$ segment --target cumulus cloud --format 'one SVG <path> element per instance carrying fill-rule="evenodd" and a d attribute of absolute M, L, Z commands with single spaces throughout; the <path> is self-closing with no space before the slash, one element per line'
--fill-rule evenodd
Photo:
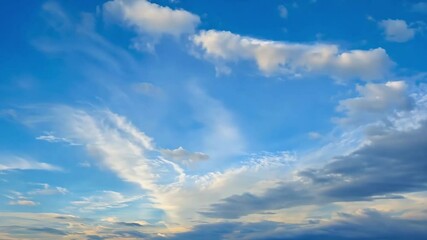
<path fill-rule="evenodd" d="M 131 27 L 134 27 L 138 32 L 159 35 L 165 34 L 177 36 L 186 33 L 190 33 L 194 32 L 195 28 L 200 22 L 199 17 L 187 11 L 180 9 L 175 10 L 168 7 L 161 6 L 157 4 L 144 0 L 115 0 L 104 3 L 103 7 L 105 14 L 123 21 Z"/>
<path fill-rule="evenodd" d="M 393 64 L 385 50 L 381 48 L 366 50 L 354 50 L 346 51 L 340 50 L 337 45 L 316 43 L 314 44 L 303 44 L 271 41 L 242 36 L 226 31 L 220 31 L 211 30 L 207 31 L 202 31 L 192 38 L 194 44 L 203 50 L 205 58 L 217 63 L 223 61 L 230 62 L 234 62 L 242 60 L 254 61 L 262 72 L 267 75 L 278 74 L 283 74 L 297 76 L 304 74 L 311 74 L 326 75 L 338 80 L 351 79 L 357 79 L 370 80 L 383 78 L 387 74 L 389 69 Z"/>
<path fill-rule="evenodd" d="M 416 29 L 410 27 L 406 22 L 406 21 L 398 19 L 386 19 L 388 20 L 383 20 L 379 22 L 379 26 L 383 29 L 385 37 L 387 41 L 398 42 L 405 42 L 410 40 L 415 37 Z"/>
<path fill-rule="evenodd" d="M 376 84 L 372 83 L 368 83 L 363 86 L 358 85 L 356 89 L 360 96 L 340 101 L 337 109 L 340 111 L 345 112 L 347 116 L 339 120 L 341 123 L 359 123 L 368 120 L 379 120 L 394 111 L 409 111 L 413 106 L 413 100 L 409 95 L 407 91 L 407 84 L 403 81 L 388 81 L 390 82 Z"/>
<path fill-rule="evenodd" d="M 53 171 L 57 171 L 61 170 L 61 168 L 47 163 L 34 161 L 35 160 L 30 160 L 19 156 L 9 155 L 0 155 L 0 171 L 17 170 L 40 170 Z"/>
<path fill-rule="evenodd" d="M 103 7 L 103 11 L 106 17 L 123 23 L 132 28 L 140 35 L 141 39 L 135 41 L 134 45 L 137 49 L 152 48 L 151 43 L 148 42 L 142 37 L 146 35 L 154 37 L 159 37 L 163 35 L 168 35 L 177 37 L 183 34 L 189 34 L 193 33 L 200 22 L 200 18 L 196 15 L 181 9 L 173 9 L 143 0 L 115 0 L 104 3 Z"/>

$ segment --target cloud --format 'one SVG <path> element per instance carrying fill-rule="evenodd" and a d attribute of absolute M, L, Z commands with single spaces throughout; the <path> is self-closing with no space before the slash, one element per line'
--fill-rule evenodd
<path fill-rule="evenodd" d="M 44 227 L 42 228 L 28 228 L 29 231 L 39 232 L 46 233 L 54 235 L 67 235 L 67 233 L 61 230 L 56 229 L 54 228 Z"/>
<path fill-rule="evenodd" d="M 322 138 L 322 135 L 320 133 L 316 132 L 309 132 L 308 135 L 309 138 L 313 140 L 316 140 Z"/>
<path fill-rule="evenodd" d="M 9 203 L 8 201 L 8 205 L 29 206 L 34 206 L 39 205 L 39 203 L 31 200 L 27 197 L 22 194 L 22 193 L 14 191 L 11 191 L 9 195 L 5 195 L 6 198 L 10 199 Z"/>
<path fill-rule="evenodd" d="M 156 38 L 164 35 L 168 35 L 177 37 L 184 34 L 189 34 L 193 33 L 200 22 L 200 18 L 196 15 L 181 9 L 173 9 L 143 0 L 115 0 L 104 3 L 103 8 L 103 12 L 106 17 L 123 23 L 127 26 L 135 30 L 140 36 L 134 43 L 134 47 L 140 50 L 152 48 L 151 43 L 144 39 L 145 34 L 146 35 Z"/>
<path fill-rule="evenodd" d="M 371 209 L 366 209 L 351 213 L 338 213 L 334 218 L 327 221 L 308 221 L 307 223 L 295 224 L 290 224 L 266 221 L 250 223 L 236 222 L 226 222 L 196 225 L 191 231 L 177 234 L 167 239 L 172 239 L 176 240 L 183 239 L 241 239 L 256 240 L 265 239 L 298 240 L 318 240 L 322 239 L 341 240 L 355 239 L 366 240 L 382 239 L 386 240 L 405 239 L 412 239 L 419 240 L 424 239 L 427 234 L 427 230 L 423 227 L 427 222 L 426 218 L 418 219 L 405 218 L 382 212 Z"/>
<path fill-rule="evenodd" d="M 195 152 L 193 153 L 188 151 L 181 147 L 179 147 L 179 148 L 171 150 L 167 149 L 164 149 L 160 150 L 161 154 L 166 158 L 175 161 L 188 164 L 195 162 L 207 160 L 209 159 L 209 155 L 199 152 Z"/>
<path fill-rule="evenodd" d="M 19 170 L 35 170 L 56 171 L 60 171 L 61 169 L 62 168 L 47 163 L 35 161 L 23 158 L 23 157 L 11 155 L 0 155 L 0 171 Z"/>
<path fill-rule="evenodd" d="M 226 31 L 220 31 L 211 30 L 207 31 L 202 31 L 192 38 L 194 44 L 202 49 L 205 58 L 215 63 L 228 62 L 236 62 L 241 60 L 252 61 L 256 63 L 260 71 L 266 75 L 281 74 L 293 76 L 300 76 L 305 74 L 326 75 L 338 80 L 353 79 L 371 80 L 383 78 L 388 72 L 393 63 L 390 59 L 385 50 L 381 48 L 366 50 L 356 50 L 346 51 L 340 50 L 337 45 L 316 43 L 312 44 L 303 44 L 271 41 L 242 36 Z"/>
<path fill-rule="evenodd" d="M 209 216 L 233 218 L 270 209 L 276 209 L 307 204 L 324 204 L 336 201 L 369 201 L 381 198 L 396 198 L 395 192 L 390 190 L 381 192 L 379 188 L 377 194 L 359 194 L 346 199 L 333 193 L 323 185 L 315 185 L 315 182 L 322 183 L 320 177 L 324 177 L 323 182 L 331 182 L 330 188 L 340 189 L 339 183 L 348 183 L 347 179 L 352 179 L 355 185 L 357 179 L 353 176 L 336 173 L 323 172 L 329 165 L 325 164 L 317 168 L 300 167 L 293 176 L 292 171 L 296 157 L 290 152 L 258 155 L 233 167 L 225 167 L 223 171 L 213 171 L 209 170 L 192 176 L 178 162 L 171 162 L 159 155 L 160 148 L 154 144 L 154 140 L 138 129 L 129 121 L 123 117 L 104 109 L 94 109 L 86 110 L 73 108 L 65 106 L 51 106 L 46 113 L 49 125 L 61 134 L 84 147 L 93 157 L 94 162 L 108 168 L 124 181 L 135 183 L 146 191 L 146 196 L 153 208 L 163 210 L 165 214 L 164 220 L 169 223 L 174 223 L 178 222 L 182 225 L 192 225 L 194 221 L 204 221 Z M 407 139 L 410 133 L 422 130 L 421 125 L 413 129 L 407 128 L 401 131 L 385 132 L 389 134 L 408 131 L 408 136 L 398 136 L 399 139 Z M 206 117 L 206 121 L 218 121 L 207 117 L 216 117 L 221 115 L 214 111 L 202 112 L 202 117 Z M 347 155 L 338 156 L 330 160 L 337 161 L 345 157 L 349 159 L 356 156 L 362 148 L 360 148 Z M 407 144 L 402 144 L 401 155 L 407 155 L 404 151 L 414 151 L 406 148 Z M 209 98 L 205 100 L 214 107 L 219 103 Z M 378 157 L 371 162 L 380 164 L 382 158 Z M 89 199 L 82 199 L 79 204 L 89 204 Z M 201 106 L 211 108 L 204 101 L 200 101 Z M 231 209 L 236 212 L 231 213 L 220 209 Z M 409 169 L 408 165 L 401 165 L 401 169 Z M 375 146 L 379 140 L 370 139 Z M 193 196 L 198 196 L 197 201 L 191 200 Z M 412 164 L 412 161 L 406 160 L 406 164 Z M 400 149 L 393 145 L 390 149 Z M 312 181 L 317 176 L 320 180 Z M 404 193 L 410 188 L 403 188 Z M 421 164 L 417 169 L 422 170 Z M 408 116 L 409 120 L 415 117 Z M 424 144 L 421 140 L 418 144 Z M 207 164 L 214 161 L 206 161 Z M 415 149 L 420 146 L 414 145 Z M 414 176 L 418 173 L 412 172 Z"/>
<path fill-rule="evenodd" d="M 422 13 L 427 13 L 427 3 L 425 2 L 417 2 L 419 3 L 415 3 L 411 6 L 411 10 L 415 12 Z"/>
<path fill-rule="evenodd" d="M 148 82 L 139 82 L 141 83 L 136 83 L 132 85 L 133 90 L 144 95 L 149 96 L 159 96 L 161 93 L 162 95 L 162 90 L 160 88 L 153 84 Z"/>
<path fill-rule="evenodd" d="M 379 22 L 379 26 L 383 29 L 385 37 L 387 41 L 395 42 L 399 42 L 399 43 L 408 41 L 415 37 L 416 29 L 410 27 L 404 20 L 396 19 L 386 19 L 388 20 L 383 20 Z"/>
<path fill-rule="evenodd" d="M 250 189 L 254 192 L 261 192 L 277 183 L 278 179 L 286 173 L 295 160 L 295 156 L 288 152 L 281 152 L 279 153 L 266 153 L 254 156 L 248 160 L 235 167 L 228 168 L 223 171 L 214 171 L 198 175 L 188 175 L 184 186 L 174 191 L 165 193 L 163 198 L 172 200 L 173 203 L 169 202 L 169 212 L 171 221 L 180 221 L 184 226 L 190 219 L 193 221 L 206 221 L 205 217 L 199 214 L 212 204 L 226 197 L 236 194 L 244 193 Z M 191 201 L 193 195 L 198 197 L 196 201 Z"/>
<path fill-rule="evenodd" d="M 155 154 L 155 146 L 151 138 L 144 133 L 140 131 L 124 118 L 107 110 L 102 110 L 89 112 L 64 106 L 55 106 L 50 109 L 48 114 L 53 128 L 72 141 L 81 145 L 97 160 L 97 164 L 106 167 L 117 174 L 120 178 L 126 181 L 136 183 L 144 189 L 156 192 L 160 190 L 158 185 L 159 181 L 165 184 L 167 182 L 174 183 L 179 175 L 173 167 L 177 167 L 172 163 L 160 158 L 150 158 L 145 155 L 149 153 Z M 157 168 L 158 174 L 153 174 Z M 121 158 L 121 162 L 116 160 Z"/>
<path fill-rule="evenodd" d="M 84 197 L 80 200 L 71 202 L 71 204 L 75 207 L 80 211 L 100 211 L 108 209 L 117 208 L 123 208 L 128 206 L 128 204 L 137 200 L 141 199 L 141 196 L 129 197 L 124 197 L 121 193 L 112 191 L 103 191 L 99 194 L 88 197 Z"/>
<path fill-rule="evenodd" d="M 37 137 L 36 136 L 36 140 L 46 141 L 52 143 L 58 143 L 63 142 L 72 145 L 76 145 L 78 144 L 74 143 L 70 140 L 65 138 L 59 137 L 54 136 L 53 133 L 46 132 L 45 135 L 41 135 Z"/>
<path fill-rule="evenodd" d="M 27 206 L 34 206 L 38 205 L 38 203 L 30 200 L 17 200 L 15 201 L 11 201 L 7 204 L 12 205 Z"/>
<path fill-rule="evenodd" d="M 126 231 L 122 230 L 112 232 L 118 237 L 121 238 L 126 238 L 142 239 L 146 239 L 150 236 L 147 234 L 143 233 L 139 231 L 134 230 L 130 231 L 131 230 Z"/>
<path fill-rule="evenodd" d="M 4 237 L 0 233 L 0 239 L 55 239 L 59 238 L 74 239 L 133 239 L 138 238 L 135 231 L 138 230 L 146 232 L 146 239 L 155 239 L 153 232 L 162 231 L 154 225 L 149 228 L 144 228 L 140 226 L 126 226 L 114 223 L 105 223 L 93 216 L 90 218 L 80 218 L 76 216 L 70 215 L 50 213 L 35 213 L 13 212 L 2 212 L 0 215 L 0 232 L 7 233 L 9 238 Z M 61 235 L 56 237 L 51 235 Z"/>
<path fill-rule="evenodd" d="M 279 5 L 278 8 L 279 14 L 281 18 L 285 18 L 285 20 L 288 16 L 288 12 L 287 8 L 283 5 Z"/>
<path fill-rule="evenodd" d="M 40 183 L 42 184 L 35 184 L 42 186 L 42 188 L 33 190 L 27 193 L 30 195 L 52 195 L 61 194 L 63 195 L 69 193 L 69 192 L 66 188 L 60 187 L 53 187 L 48 184 L 44 183 Z"/>
<path fill-rule="evenodd" d="M 412 109 L 414 105 L 413 100 L 409 95 L 407 91 L 408 85 L 403 81 L 388 81 L 390 82 L 376 84 L 372 83 L 368 83 L 363 86 L 358 85 L 356 89 L 360 96 L 353 98 L 341 100 L 337 108 L 340 111 L 345 112 L 346 116 L 345 118 L 339 119 L 339 122 L 346 123 L 358 123 L 369 120 L 380 120 L 384 117 L 395 111 L 408 111 Z"/>
<path fill-rule="evenodd" d="M 306 205 L 314 205 L 338 202 L 371 201 L 386 198 L 399 198 L 397 194 L 427 190 L 427 176 L 423 173 L 427 172 L 427 139 L 423 136 L 427 135 L 427 121 L 424 120 L 419 128 L 408 130 L 389 130 L 381 135 L 372 136 L 364 145 L 347 155 L 337 156 L 321 167 L 313 168 L 307 167 L 299 169 L 296 173 L 298 177 L 293 180 L 283 181 L 279 186 L 270 189 L 260 194 L 246 193 L 225 198 L 220 202 L 211 205 L 210 211 L 202 212 L 205 216 L 217 218 L 238 218 L 242 216 L 263 211 L 281 209 Z"/>

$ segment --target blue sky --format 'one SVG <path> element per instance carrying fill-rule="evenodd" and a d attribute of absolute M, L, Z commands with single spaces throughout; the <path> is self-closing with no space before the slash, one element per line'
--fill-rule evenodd
<path fill-rule="evenodd" d="M 399 1 L 301 0 L 289 1 L 127 0 L 104 1 L 11 1 L 0 8 L 0 49 L 0 239 L 425 239 L 427 219 L 427 105 L 427 3 L 423 1 Z"/>

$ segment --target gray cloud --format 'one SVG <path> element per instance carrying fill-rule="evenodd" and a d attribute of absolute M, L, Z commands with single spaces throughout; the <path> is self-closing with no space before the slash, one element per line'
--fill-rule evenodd
<path fill-rule="evenodd" d="M 427 223 L 427 219 L 407 219 L 390 216 L 377 211 L 367 209 L 354 214 L 340 213 L 337 219 L 325 222 L 319 221 L 309 221 L 303 224 L 286 224 L 274 222 L 241 223 L 235 222 L 197 225 L 192 231 L 175 235 L 169 239 L 207 239 L 249 239 L 253 240 L 257 239 L 262 240 L 270 239 L 317 240 L 347 240 L 351 239 L 366 240 L 382 239 L 383 240 L 396 240 L 410 239 L 419 240 L 424 239 L 427 235 L 427 230 L 425 226 Z"/>
<path fill-rule="evenodd" d="M 160 150 L 161 154 L 168 159 L 182 163 L 187 163 L 187 164 L 200 161 L 207 160 L 210 158 L 207 154 L 200 152 L 190 152 L 181 147 L 172 150 L 168 149 L 164 149 Z"/>
<path fill-rule="evenodd" d="M 27 230 L 33 231 L 46 233 L 56 235 L 67 235 L 67 233 L 61 230 L 60 230 L 53 228 L 48 227 L 45 227 L 41 228 L 30 228 Z"/>
<path fill-rule="evenodd" d="M 363 146 L 348 155 L 337 157 L 322 167 L 318 168 L 310 168 L 301 170 L 297 173 L 300 178 L 298 181 L 286 182 L 275 188 L 270 189 L 260 196 L 249 193 L 231 196 L 218 203 L 211 205 L 210 211 L 200 213 L 208 217 L 231 218 L 236 218 L 261 211 L 286 208 L 311 204 L 321 204 L 333 202 L 354 201 L 367 201 L 386 198 L 400 198 L 395 194 L 427 190 L 427 137 L 427 122 L 422 122 L 419 128 L 406 131 L 396 131 L 373 137 L 370 143 Z"/>
<path fill-rule="evenodd" d="M 383 20 L 379 22 L 379 26 L 383 29 L 386 41 L 397 42 L 405 42 L 410 40 L 415 37 L 416 30 L 415 28 L 411 28 L 406 22 L 406 21 L 398 19 L 386 19 L 388 20 Z"/>

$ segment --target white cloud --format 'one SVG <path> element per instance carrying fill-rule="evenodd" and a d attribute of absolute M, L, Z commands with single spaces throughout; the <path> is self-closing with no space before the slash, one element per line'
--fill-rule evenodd
<path fill-rule="evenodd" d="M 34 206 L 38 205 L 38 203 L 30 200 L 17 200 L 15 201 L 11 201 L 7 204 L 12 205 L 27 206 Z"/>
<path fill-rule="evenodd" d="M 410 110 L 412 107 L 412 100 L 407 92 L 407 84 L 403 81 L 390 81 L 390 82 L 374 84 L 373 83 L 369 83 L 364 86 L 357 86 L 356 89 L 361 96 L 343 100 L 339 102 L 338 110 L 345 112 L 347 116 L 339 121 L 347 123 L 359 122 L 369 120 L 379 120 L 394 111 Z"/>
<path fill-rule="evenodd" d="M 126 181 L 137 183 L 143 188 L 149 190 L 157 191 L 158 187 L 156 181 L 165 181 L 164 177 L 174 175 L 174 171 L 172 165 L 164 160 L 156 158 L 150 158 L 145 155 L 154 151 L 155 147 L 152 139 L 145 134 L 137 129 L 124 118 L 107 110 L 103 111 L 95 111 L 90 114 L 85 111 L 62 106 L 59 106 L 52 109 L 53 113 L 54 123 L 60 126 L 58 130 L 69 139 L 84 146 L 89 153 L 99 160 L 98 164 L 105 166 L 117 173 L 119 177 Z M 158 169 L 165 172 L 162 174 L 153 174 L 153 169 Z M 170 182 L 174 182 L 173 176 Z"/>
<path fill-rule="evenodd" d="M 314 44 L 304 44 L 270 41 L 258 39 L 242 36 L 225 31 L 220 31 L 211 30 L 207 31 L 202 31 L 197 35 L 192 38 L 194 44 L 203 50 L 205 58 L 215 63 L 228 62 L 236 62 L 241 60 L 254 61 L 258 67 L 265 75 L 282 74 L 294 76 L 299 76 L 303 74 L 310 74 L 327 75 L 335 79 L 339 80 L 359 78 L 365 80 L 381 79 L 387 74 L 389 69 L 393 64 L 385 50 L 381 48 L 366 50 L 361 50 L 341 51 L 337 45 L 316 43 Z"/>
<path fill-rule="evenodd" d="M 201 152 L 190 152 L 181 147 L 172 150 L 168 149 L 164 149 L 160 150 L 161 154 L 166 158 L 175 161 L 188 164 L 209 159 L 208 155 Z"/>
<path fill-rule="evenodd" d="M 425 2 L 419 2 L 412 5 L 412 11 L 420 13 L 427 13 L 427 3 Z"/>
<path fill-rule="evenodd" d="M 27 193 L 30 195 L 52 195 L 61 194 L 63 195 L 69 193 L 69 192 L 66 188 L 60 187 L 53 187 L 48 184 L 44 183 L 39 183 L 35 185 L 39 185 L 43 188 L 36 189 L 29 192 Z"/>
<path fill-rule="evenodd" d="M 127 197 L 118 192 L 112 191 L 103 191 L 99 194 L 88 197 L 84 197 L 80 200 L 71 202 L 72 205 L 76 207 L 81 211 L 96 211 L 109 209 L 114 208 L 123 208 L 128 206 L 128 204 L 137 200 L 141 199 L 141 196 Z"/>
<path fill-rule="evenodd" d="M 385 37 L 387 41 L 398 42 L 405 42 L 410 40 L 415 36 L 416 30 L 416 29 L 410 27 L 404 20 L 396 19 L 386 19 L 388 20 L 383 20 L 379 22 L 379 26 L 383 29 Z"/>
<path fill-rule="evenodd" d="M 289 17 L 288 16 L 288 11 L 286 7 L 282 5 L 279 5 L 278 8 L 279 13 L 280 17 L 285 18 Z"/>
<path fill-rule="evenodd" d="M 39 135 L 41 136 L 36 137 L 36 140 L 46 141 L 52 143 L 58 143 L 62 142 L 67 143 L 71 145 L 79 145 L 75 143 L 74 143 L 69 139 L 61 137 L 54 136 L 53 133 L 47 132 L 43 135 Z"/>
<path fill-rule="evenodd" d="M 172 162 L 160 155 L 163 150 L 155 146 L 152 139 L 139 130 L 124 118 L 107 110 L 100 110 L 86 111 L 63 106 L 55 106 L 47 112 L 51 114 L 47 119 L 52 127 L 56 127 L 55 131 L 86 148 L 89 153 L 94 157 L 95 163 L 107 168 L 125 181 L 138 184 L 142 189 L 146 190 L 146 197 L 151 203 L 153 207 L 165 211 L 167 222 L 181 222 L 185 225 L 190 223 L 186 221 L 192 218 L 205 218 L 197 213 L 209 205 L 225 197 L 251 189 L 256 192 L 269 187 L 286 170 L 288 162 L 293 158 L 290 153 L 268 154 L 256 156 L 248 162 L 233 168 L 227 168 L 222 172 L 208 172 L 197 175 L 188 175 L 179 162 Z M 228 156 L 241 150 L 240 145 L 240 135 L 236 135 L 233 122 L 228 112 L 216 101 L 200 91 L 195 99 L 201 99 L 198 115 L 200 120 L 209 125 L 206 129 L 206 149 L 221 152 L 217 155 Z M 72 202 L 75 208 L 79 207 L 92 211 L 99 209 L 125 206 L 127 198 L 116 193 L 109 192 Z M 184 153 L 194 158 L 206 158 L 202 153 L 191 153 L 179 148 L 168 152 L 176 157 L 182 157 Z M 206 164 L 215 164 L 214 161 L 205 161 Z M 198 196 L 197 200 L 193 200 L 192 196 Z"/>
<path fill-rule="evenodd" d="M 62 169 L 60 168 L 47 163 L 34 161 L 32 160 L 26 159 L 22 157 L 11 155 L 0 155 L 0 171 L 15 170 L 41 170 L 54 171 L 58 171 Z"/>
<path fill-rule="evenodd" d="M 192 224 L 191 221 L 210 221 L 198 213 L 208 208 L 209 205 L 220 201 L 220 200 L 235 194 L 240 194 L 247 192 L 260 193 L 273 186 L 279 181 L 283 179 L 286 172 L 288 171 L 295 160 L 295 156 L 288 152 L 280 152 L 278 153 L 266 153 L 254 156 L 250 159 L 239 166 L 227 168 L 223 171 L 214 171 L 198 175 L 188 175 L 185 183 L 182 187 L 171 190 L 173 191 L 164 192 L 161 197 L 162 208 L 165 209 L 168 216 L 168 221 L 173 222 L 179 221 L 183 225 Z M 192 200 L 195 195 L 197 198 Z"/>
<path fill-rule="evenodd" d="M 12 191 L 11 190 L 10 195 L 5 195 L 5 197 L 10 199 L 10 202 L 9 200 L 8 205 L 12 205 L 27 206 L 34 206 L 39 205 L 39 203 L 31 200 L 27 197 L 22 194 L 22 193 L 14 191 Z"/>
<path fill-rule="evenodd" d="M 193 33 L 196 27 L 200 22 L 200 18 L 196 15 L 184 10 L 180 9 L 175 10 L 168 7 L 161 6 L 157 4 L 144 0 L 115 0 L 105 3 L 103 6 L 104 13 L 109 17 L 116 19 L 135 29 L 139 34 L 148 34 L 157 36 L 166 35 L 178 36 L 187 33 Z"/>

